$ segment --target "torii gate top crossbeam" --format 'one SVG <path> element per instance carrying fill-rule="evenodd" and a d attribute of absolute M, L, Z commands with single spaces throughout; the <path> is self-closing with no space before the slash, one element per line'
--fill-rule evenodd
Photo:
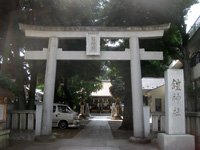
<path fill-rule="evenodd" d="M 129 38 L 133 36 L 140 38 L 151 38 L 162 37 L 164 31 L 169 29 L 170 25 L 171 24 L 166 24 L 150 26 L 143 26 L 117 27 L 110 27 L 90 26 L 72 26 L 68 27 L 48 26 L 38 26 L 22 24 L 19 24 L 19 26 L 20 30 L 25 31 L 25 35 L 28 37 L 47 38 L 54 36 L 60 38 L 84 38 L 86 37 L 86 33 L 91 32 L 97 32 L 99 33 L 101 38 Z"/>
<path fill-rule="evenodd" d="M 84 26 L 63 27 L 53 26 L 38 26 L 22 24 L 19 24 L 20 30 L 24 31 L 27 37 L 38 38 L 49 38 L 55 37 L 58 39 L 62 38 L 65 39 L 73 39 L 86 38 L 86 53 L 82 51 L 76 51 L 78 52 L 70 51 L 66 52 L 61 49 L 56 48 L 57 53 L 54 59 L 61 60 L 131 60 L 130 53 L 130 49 L 122 52 L 100 52 L 100 38 L 129 38 L 135 37 L 138 39 L 151 38 L 155 38 L 162 37 L 165 30 L 169 29 L 170 24 L 157 25 L 152 26 L 128 27 L 114 27 Z M 39 59 L 43 60 L 47 59 L 48 55 L 48 49 L 43 49 L 43 51 L 27 51 L 25 54 L 25 59 L 31 60 L 35 60 Z M 163 60 L 163 52 L 145 52 L 145 50 L 140 50 L 140 60 Z"/>

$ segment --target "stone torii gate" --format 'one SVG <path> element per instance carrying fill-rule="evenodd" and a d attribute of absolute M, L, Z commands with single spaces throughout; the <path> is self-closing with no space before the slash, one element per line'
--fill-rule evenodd
<path fill-rule="evenodd" d="M 24 31 L 26 36 L 30 38 L 48 38 L 49 40 L 48 48 L 43 48 L 43 50 L 26 51 L 25 56 L 25 60 L 46 60 L 46 69 L 45 78 L 44 93 L 43 108 L 42 117 L 41 136 L 50 136 L 52 131 L 52 118 L 54 95 L 56 68 L 57 60 L 130 60 L 131 72 L 132 95 L 133 113 L 133 136 L 136 138 L 144 138 L 143 106 L 142 88 L 141 73 L 141 67 L 140 60 L 163 60 L 163 52 L 147 52 L 139 47 L 139 39 L 157 38 L 162 37 L 165 30 L 169 29 L 170 24 L 157 25 L 153 26 L 129 27 L 101 27 L 93 26 L 61 27 L 39 26 L 35 26 L 23 24 L 19 24 L 20 30 Z M 116 39 L 129 39 L 130 49 L 125 49 L 125 51 L 100 51 L 100 38 L 109 39 L 107 38 Z M 81 39 L 86 37 L 86 51 L 63 51 L 62 48 L 58 48 L 59 39 Z"/>

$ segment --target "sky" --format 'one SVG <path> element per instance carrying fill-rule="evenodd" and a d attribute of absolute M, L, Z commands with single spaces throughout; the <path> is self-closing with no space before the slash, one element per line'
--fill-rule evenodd
<path fill-rule="evenodd" d="M 191 27 L 200 15 L 200 0 L 199 1 L 199 3 L 192 6 L 188 13 L 187 20 L 185 21 L 187 25 L 187 31 L 189 31 Z"/>

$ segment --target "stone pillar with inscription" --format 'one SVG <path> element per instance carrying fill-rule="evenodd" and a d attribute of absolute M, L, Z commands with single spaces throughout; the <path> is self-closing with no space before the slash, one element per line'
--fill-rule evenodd
<path fill-rule="evenodd" d="M 194 136 L 185 134 L 185 129 L 186 131 L 185 124 L 185 107 L 184 100 L 185 102 L 184 95 L 184 81 L 183 70 L 181 69 L 168 69 L 165 73 L 165 129 L 166 133 L 162 133 L 158 134 L 158 146 L 159 150 L 194 150 Z"/>

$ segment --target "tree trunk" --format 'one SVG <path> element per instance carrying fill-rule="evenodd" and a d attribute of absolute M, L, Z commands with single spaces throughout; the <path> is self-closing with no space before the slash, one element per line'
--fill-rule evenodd
<path fill-rule="evenodd" d="M 64 80 L 64 92 L 66 96 L 67 102 L 69 106 L 69 107 L 73 108 L 73 103 L 72 98 L 69 92 L 67 82 L 67 76 Z"/>
<path fill-rule="evenodd" d="M 34 110 L 34 107 L 35 103 L 34 105 L 35 99 L 35 93 L 37 82 L 37 75 L 38 71 L 37 67 L 36 62 L 31 63 L 33 64 L 33 65 L 31 69 L 31 80 L 30 84 L 29 99 L 29 110 Z"/>
<path fill-rule="evenodd" d="M 13 56 L 14 60 L 15 72 L 14 70 L 15 74 L 16 82 L 19 88 L 19 91 L 17 95 L 16 95 L 18 98 L 18 108 L 21 109 L 26 109 L 25 100 L 24 82 L 23 78 L 24 79 L 22 59 L 21 60 L 19 51 L 20 46 L 19 39 L 21 38 L 19 33 L 18 26 L 18 19 L 20 19 L 16 16 L 19 14 L 18 10 L 20 9 L 19 2 L 16 0 L 17 1 L 12 1 L 12 3 L 10 5 L 11 9 L 10 9 L 11 11 L 9 15 L 8 29 L 7 32 L 5 46 L 4 44 L 3 61 L 2 67 L 1 69 L 3 73 L 7 68 L 8 62 L 8 60 L 7 62 L 11 50 L 13 50 L 14 54 Z"/>
<path fill-rule="evenodd" d="M 189 53 L 186 47 L 184 50 L 185 53 L 184 54 L 183 64 L 184 68 L 184 73 L 185 89 L 185 107 L 187 112 L 191 112 L 194 111 L 195 107 L 194 99 L 192 98 L 191 94 L 190 94 L 188 89 L 194 88 L 191 86 L 193 86 L 192 83 L 192 76 L 190 62 Z"/>
<path fill-rule="evenodd" d="M 59 77 L 58 72 L 56 72 L 56 78 L 55 83 L 54 96 L 54 103 L 59 103 L 58 92 L 57 91 L 59 87 L 59 79 L 58 75 Z"/>
<path fill-rule="evenodd" d="M 6 34 L 3 36 L 7 37 L 5 39 L 5 43 L 3 47 L 4 47 L 2 54 L 3 54 L 3 60 L 1 68 L 2 73 L 5 73 L 7 69 L 8 65 L 8 59 L 11 49 L 10 51 L 11 45 L 9 44 L 11 44 L 14 31 L 13 30 L 15 29 L 14 24 L 15 16 L 17 12 L 16 13 L 17 1 L 12 1 L 11 5 L 10 3 L 11 11 L 9 15 L 8 13 L 9 19 L 7 20 L 5 20 L 6 25 L 7 23 L 7 27 L 5 27 L 5 30 Z"/>
<path fill-rule="evenodd" d="M 133 120 L 132 105 L 132 100 L 131 85 L 131 81 L 130 72 L 128 73 L 127 74 L 124 79 L 125 81 L 125 93 L 126 91 L 125 95 L 124 108 L 124 112 L 123 121 L 119 129 L 121 129 L 132 130 L 133 128 Z"/>
<path fill-rule="evenodd" d="M 16 82 L 19 88 L 19 93 L 17 94 L 18 100 L 18 109 L 23 110 L 27 109 L 26 108 L 26 101 L 24 87 L 23 74 L 22 65 L 20 61 L 21 60 L 16 60 L 15 63 L 16 66 L 14 67 L 16 68 L 15 71 Z"/>

